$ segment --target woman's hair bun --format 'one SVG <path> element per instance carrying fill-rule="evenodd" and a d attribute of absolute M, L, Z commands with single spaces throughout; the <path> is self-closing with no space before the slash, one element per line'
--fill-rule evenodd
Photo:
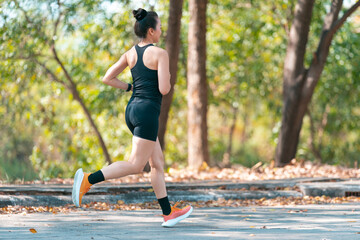
<path fill-rule="evenodd" d="M 133 16 L 137 19 L 135 20 L 140 21 L 146 17 L 147 13 L 148 12 L 144 9 L 140 8 L 136 10 L 133 10 Z"/>
<path fill-rule="evenodd" d="M 136 10 L 133 10 L 132 12 L 137 21 L 135 22 L 134 27 L 134 31 L 136 35 L 140 38 L 146 38 L 147 34 L 149 28 L 153 28 L 155 30 L 157 29 L 157 25 L 159 20 L 158 17 L 157 13 L 153 11 L 148 11 L 148 12 L 144 9 L 140 8 Z"/>

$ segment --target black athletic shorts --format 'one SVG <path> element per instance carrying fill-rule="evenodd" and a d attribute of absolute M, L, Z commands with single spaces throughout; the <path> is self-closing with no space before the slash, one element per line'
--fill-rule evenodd
<path fill-rule="evenodd" d="M 159 118 L 161 106 L 160 104 L 156 102 L 149 99 L 135 97 L 130 99 L 126 109 L 125 116 L 126 123 L 128 127 L 134 136 L 152 141 L 156 141 L 158 133 L 159 123 Z"/>

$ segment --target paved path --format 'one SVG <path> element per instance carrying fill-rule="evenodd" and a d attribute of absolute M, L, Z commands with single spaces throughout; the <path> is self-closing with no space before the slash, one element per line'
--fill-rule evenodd
<path fill-rule="evenodd" d="M 173 228 L 161 228 L 161 218 L 155 215 L 161 212 L 152 210 L 130 211 L 89 211 L 81 210 L 66 214 L 39 213 L 23 215 L 19 214 L 0 215 L 0 239 L 4 240 L 17 239 L 75 239 L 79 240 L 86 239 L 165 239 L 178 240 L 192 239 L 196 240 L 209 239 L 292 239 L 343 240 L 351 240 L 360 239 L 360 221 L 359 216 L 360 206 L 356 204 L 341 204 L 337 205 L 306 205 L 290 207 L 255 207 L 233 208 L 211 208 L 195 209 L 191 216 Z M 36 229 L 37 233 L 30 233 L 31 228 Z"/>

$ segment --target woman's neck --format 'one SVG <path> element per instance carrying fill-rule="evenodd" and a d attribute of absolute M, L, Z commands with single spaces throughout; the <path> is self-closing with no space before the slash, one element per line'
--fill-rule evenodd
<path fill-rule="evenodd" d="M 153 44 L 153 41 L 152 41 L 148 39 L 142 39 L 139 43 L 138 45 L 145 46 L 146 45 Z"/>

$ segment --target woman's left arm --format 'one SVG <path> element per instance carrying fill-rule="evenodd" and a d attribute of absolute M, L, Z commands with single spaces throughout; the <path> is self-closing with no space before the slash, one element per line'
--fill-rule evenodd
<path fill-rule="evenodd" d="M 128 65 L 126 57 L 126 53 L 125 52 L 115 64 L 108 69 L 103 79 L 102 78 L 103 83 L 113 87 L 125 90 L 127 90 L 129 86 L 129 84 L 119 80 L 116 78 Z"/>

